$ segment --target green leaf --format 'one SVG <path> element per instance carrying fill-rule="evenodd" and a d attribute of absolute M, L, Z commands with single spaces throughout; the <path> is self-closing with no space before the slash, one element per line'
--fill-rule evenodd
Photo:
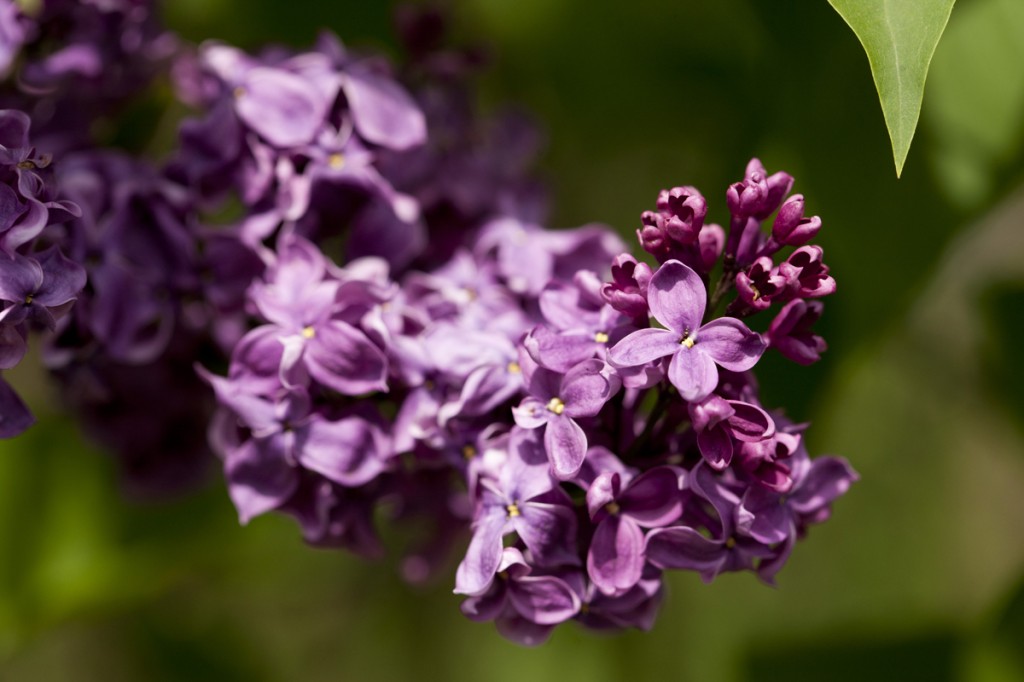
<path fill-rule="evenodd" d="M 933 54 L 947 23 L 955 0 L 828 0 L 856 34 L 867 54 L 892 144 L 897 176 L 901 174 L 918 122 L 926 77 Z"/>

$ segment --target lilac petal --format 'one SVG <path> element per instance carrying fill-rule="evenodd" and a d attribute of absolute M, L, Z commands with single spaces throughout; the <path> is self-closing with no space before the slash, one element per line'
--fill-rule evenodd
<path fill-rule="evenodd" d="M 5 109 L 0 111 L 0 146 L 10 149 L 22 149 L 29 146 L 29 131 L 31 124 L 31 118 L 25 113 L 16 109 Z"/>
<path fill-rule="evenodd" d="M 705 286 L 699 275 L 690 268 L 677 260 L 669 260 L 663 264 L 651 279 L 648 290 L 648 300 L 651 312 L 660 323 L 680 336 L 687 332 L 694 332 L 699 329 L 704 315 L 707 295 Z"/>
<path fill-rule="evenodd" d="M 27 346 L 25 338 L 17 325 L 4 324 L 0 321 L 0 370 L 13 368 L 22 360 L 27 350 Z"/>
<path fill-rule="evenodd" d="M 540 625 L 552 625 L 566 621 L 578 613 L 581 605 L 580 599 L 570 587 L 562 580 L 552 576 L 528 576 L 510 582 L 508 589 L 509 601 L 513 607 L 523 618 Z"/>
<path fill-rule="evenodd" d="M 527 385 L 527 392 L 532 396 L 546 403 L 550 398 L 558 396 L 562 383 L 563 378 L 561 374 L 538 365 L 525 349 L 520 346 L 519 353 L 519 364 Z"/>
<path fill-rule="evenodd" d="M 562 382 L 559 397 L 563 400 L 565 414 L 571 417 L 595 416 L 610 397 L 611 388 L 608 380 L 602 373 L 604 362 L 593 360 L 578 365 L 568 372 Z"/>
<path fill-rule="evenodd" d="M 59 306 L 75 299 L 85 286 L 86 280 L 86 271 L 82 266 L 64 257 L 62 253 L 54 246 L 36 255 L 43 272 L 44 278 L 42 286 L 34 298 L 40 304 L 50 308 Z"/>
<path fill-rule="evenodd" d="M 545 433 L 545 446 L 555 474 L 559 479 L 568 479 L 575 475 L 580 469 L 583 463 L 587 448 L 587 438 L 582 428 L 577 424 L 575 420 L 565 415 L 553 416 L 548 423 Z"/>
<path fill-rule="evenodd" d="M 535 429 L 547 423 L 553 419 L 555 415 L 546 408 L 546 404 L 535 398 L 528 397 L 523 399 L 519 406 L 512 408 L 514 420 L 517 426 L 524 429 Z"/>
<path fill-rule="evenodd" d="M 682 512 L 682 496 L 679 483 L 679 470 L 671 467 L 663 466 L 651 469 L 634 479 L 617 499 L 623 514 L 642 526 L 650 528 L 664 526 L 677 520 Z"/>
<path fill-rule="evenodd" d="M 739 498 L 722 483 L 719 476 L 702 462 L 696 465 L 687 479 L 687 484 L 696 494 L 705 499 L 713 506 L 717 513 L 722 526 L 722 539 L 731 535 L 735 511 L 740 502 Z"/>
<path fill-rule="evenodd" d="M 737 525 L 738 530 L 764 544 L 774 544 L 786 540 L 793 528 L 793 513 L 787 506 L 781 503 L 782 499 L 779 494 L 759 486 L 752 486 L 744 496 L 740 509 L 740 520 Z"/>
<path fill-rule="evenodd" d="M 860 478 L 844 458 L 832 457 L 820 457 L 813 460 L 809 471 L 790 496 L 789 505 L 800 515 L 812 514 L 826 506 L 847 492 L 851 484 Z"/>
<path fill-rule="evenodd" d="M 20 434 L 35 423 L 35 419 L 24 403 L 13 389 L 7 382 L 0 378 L 0 438 L 11 438 Z"/>
<path fill-rule="evenodd" d="M 227 480 L 229 494 L 239 514 L 240 522 L 245 525 L 253 518 L 278 507 L 286 501 L 297 488 L 299 481 L 296 468 L 288 461 L 284 440 L 281 436 L 264 440 L 251 439 L 227 454 L 225 461 L 225 476 Z"/>
<path fill-rule="evenodd" d="M 467 598 L 460 606 L 460 610 L 468 618 L 477 622 L 485 622 L 495 620 L 505 609 L 509 592 L 507 580 L 495 581 L 488 591 L 481 595 Z"/>
<path fill-rule="evenodd" d="M 26 209 L 22 204 L 18 195 L 8 184 L 0 184 L 0 233 L 8 230 Z"/>
<path fill-rule="evenodd" d="M 512 525 L 519 536 L 533 554 L 533 560 L 539 565 L 550 566 L 567 565 L 576 565 L 580 562 L 576 552 L 576 543 L 577 523 L 573 510 L 567 506 L 542 502 L 525 502 L 518 505 L 520 514 L 511 518 Z"/>
<path fill-rule="evenodd" d="M 608 355 L 609 361 L 614 365 L 624 367 L 635 367 L 672 354 L 678 350 L 680 343 L 680 335 L 675 332 L 653 328 L 635 331 L 624 338 L 609 350 Z"/>
<path fill-rule="evenodd" d="M 499 473 L 499 486 L 506 496 L 520 502 L 527 502 L 551 491 L 557 484 L 551 477 L 548 459 L 538 438 L 535 430 L 519 430 L 514 431 L 509 440 L 508 455 Z"/>
<path fill-rule="evenodd" d="M 0 247 L 10 255 L 14 255 L 14 250 L 36 238 L 47 224 L 49 217 L 49 212 L 43 203 L 33 198 L 26 198 L 27 211 L 18 218 L 14 226 L 0 236 Z"/>
<path fill-rule="evenodd" d="M 457 569 L 455 593 L 475 596 L 483 594 L 491 585 L 502 558 L 502 538 L 505 533 L 508 518 L 504 508 L 495 506 L 488 509 L 475 523 L 473 536 L 464 558 Z"/>
<path fill-rule="evenodd" d="M 615 501 L 621 491 L 622 480 L 620 474 L 615 472 L 605 472 L 597 476 L 587 489 L 586 498 L 588 512 L 591 519 L 595 518 L 599 512 L 609 504 Z"/>
<path fill-rule="evenodd" d="M 735 409 L 730 402 L 716 395 L 711 395 L 699 402 L 691 402 L 688 406 L 688 410 L 694 430 L 700 433 L 715 427 L 723 421 L 735 415 Z"/>
<path fill-rule="evenodd" d="M 644 564 L 644 535 L 639 526 L 632 520 L 624 516 L 610 515 L 599 524 L 593 537 L 587 559 L 588 573 L 595 585 L 604 593 L 610 595 L 622 594 L 637 584 L 641 577 Z"/>
<path fill-rule="evenodd" d="M 704 460 L 715 470 L 723 470 L 731 463 L 734 449 L 731 435 L 723 428 L 715 427 L 698 434 L 697 439 L 698 447 Z"/>
<path fill-rule="evenodd" d="M 534 329 L 524 341 L 524 345 L 532 357 L 543 367 L 559 372 L 567 372 L 573 367 L 587 360 L 595 357 L 597 351 L 600 346 L 595 342 L 593 334 L 583 333 L 559 334 L 551 331 L 545 327 L 541 326 Z"/>
<path fill-rule="evenodd" d="M 201 366 L 197 366 L 196 371 L 213 389 L 219 404 L 227 408 L 249 428 L 258 434 L 269 431 L 276 430 L 278 426 L 275 407 L 272 402 L 253 392 L 246 383 L 233 381 L 211 373 Z"/>
<path fill-rule="evenodd" d="M 422 144 L 426 138 L 426 122 L 423 113 L 407 92 L 392 79 L 365 71 L 354 71 L 346 74 L 343 87 L 357 132 L 365 141 L 396 150 L 405 150 Z"/>
<path fill-rule="evenodd" d="M 318 89 L 304 78 L 280 69 L 257 67 L 248 71 L 243 84 L 239 90 L 235 106 L 239 116 L 250 128 L 272 145 L 281 148 L 293 147 L 309 143 L 323 124 L 329 104 Z"/>
<path fill-rule="evenodd" d="M 306 344 L 305 361 L 311 376 L 324 385 L 346 395 L 357 395 L 377 391 L 386 391 L 387 359 L 383 352 L 369 340 L 363 332 L 340 320 L 331 320 L 316 327 L 315 336 Z"/>
<path fill-rule="evenodd" d="M 692 528 L 684 526 L 677 526 L 651 531 L 646 538 L 645 552 L 647 559 L 657 567 L 698 571 L 705 582 L 711 582 L 724 566 L 727 559 L 727 553 L 719 542 L 708 539 Z"/>
<path fill-rule="evenodd" d="M 758 564 L 757 569 L 758 577 L 767 584 L 773 586 L 775 585 L 775 576 L 781 569 L 788 559 L 797 540 L 797 534 L 793 528 L 786 536 L 786 540 L 775 549 L 772 556 L 762 558 Z"/>
<path fill-rule="evenodd" d="M 15 255 L 13 259 L 0 258 L 0 300 L 21 304 L 25 302 L 27 297 L 36 293 L 43 284 L 44 274 L 41 266 L 35 259 L 19 255 Z"/>
<path fill-rule="evenodd" d="M 505 366 L 490 365 L 477 368 L 467 377 L 457 400 L 444 405 L 438 415 L 439 423 L 443 426 L 450 420 L 458 416 L 477 416 L 485 414 L 515 396 L 521 388 L 521 381 L 519 377 L 510 373 Z"/>
<path fill-rule="evenodd" d="M 499 633 L 506 638 L 522 646 L 534 647 L 546 642 L 555 626 L 550 625 L 541 625 L 513 613 L 507 612 L 494 622 Z"/>
<path fill-rule="evenodd" d="M 370 422 L 360 416 L 350 416 L 333 422 L 315 416 L 308 425 L 296 431 L 298 458 L 303 467 L 316 472 L 335 482 L 348 487 L 360 486 L 370 481 L 386 468 L 385 453 L 380 450 L 382 437 Z"/>
<path fill-rule="evenodd" d="M 735 409 L 735 413 L 728 420 L 729 430 L 736 439 L 745 442 L 759 442 L 775 435 L 775 422 L 766 411 L 755 405 L 739 401 L 730 401 L 731 406 Z"/>
<path fill-rule="evenodd" d="M 757 363 L 767 346 L 763 338 L 740 321 L 733 318 L 718 318 L 700 328 L 697 342 L 703 351 L 712 357 L 717 364 L 731 371 L 738 372 L 749 370 Z"/>
<path fill-rule="evenodd" d="M 669 380 L 677 389 L 684 400 L 691 401 L 698 401 L 704 399 L 714 391 L 718 383 L 718 373 L 714 360 L 697 346 L 690 348 L 683 346 L 673 356 L 669 366 L 668 375 Z"/>

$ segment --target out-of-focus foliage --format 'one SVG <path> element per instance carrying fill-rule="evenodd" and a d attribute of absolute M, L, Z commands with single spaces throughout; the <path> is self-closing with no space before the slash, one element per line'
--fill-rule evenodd
<path fill-rule="evenodd" d="M 0 445 L 0 680 L 408 680 L 430 675 L 449 680 L 648 679 L 897 679 L 1016 680 L 1023 676 L 1020 584 L 1024 577 L 1024 431 L 1019 405 L 1020 282 L 1024 281 L 1024 187 L 1018 64 L 1024 28 L 1013 0 L 977 0 L 959 5 L 935 54 L 916 153 L 929 163 L 911 163 L 897 182 L 864 56 L 841 19 L 826 3 L 698 2 L 662 0 L 594 5 L 583 0 L 467 0 L 451 4 L 462 37 L 491 45 L 495 64 L 484 80 L 492 102 L 518 101 L 547 126 L 556 226 L 603 219 L 629 235 L 659 189 L 678 183 L 717 188 L 739 179 L 750 155 L 793 173 L 812 213 L 823 217 L 822 244 L 843 288 L 827 304 L 822 332 L 832 345 L 819 364 L 803 370 L 769 362 L 762 382 L 769 404 L 791 404 L 794 418 L 815 420 L 811 449 L 848 456 L 862 477 L 826 525 L 814 530 L 771 591 L 747 576 L 724 576 L 708 587 L 693 575 L 678 576 L 656 629 L 609 639 L 567 627 L 539 650 L 523 650 L 460 615 L 450 584 L 408 588 L 390 564 L 366 565 L 348 554 L 304 548 L 287 520 L 267 517 L 240 529 L 220 481 L 184 501 L 142 505 L 121 499 L 112 463 L 80 442 L 72 426 L 47 413 L 48 398 L 27 371 L 8 377 L 29 399 L 41 422 L 23 438 Z M 169 17 L 189 38 L 218 37 L 250 47 L 266 40 L 308 44 L 320 26 L 331 26 L 349 43 L 395 51 L 386 3 L 272 2 L 268 0 L 174 0 Z M 711 219 L 725 219 L 724 196 L 708 196 Z"/>
<path fill-rule="evenodd" d="M 924 108 L 925 125 L 933 132 L 934 142 L 931 153 L 945 196 L 959 207 L 975 211 L 980 210 L 1011 183 L 1020 183 L 1020 151 L 1024 138 L 1024 69 L 1009 66 L 1024 63 L 1024 4 L 1010 0 L 977 0 L 959 6 L 936 54 Z"/>
<path fill-rule="evenodd" d="M 860 40 L 868 58 L 892 144 L 897 176 L 901 175 L 918 122 L 927 74 L 936 47 L 946 25 L 955 0 L 829 0 Z"/>

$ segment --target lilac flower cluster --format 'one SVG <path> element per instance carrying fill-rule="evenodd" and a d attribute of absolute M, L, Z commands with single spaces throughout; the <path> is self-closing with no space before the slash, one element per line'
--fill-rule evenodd
<path fill-rule="evenodd" d="M 81 213 L 77 205 L 58 196 L 49 157 L 37 152 L 29 139 L 30 119 L 25 113 L 15 110 L 0 110 L 0 370 L 10 370 L 22 360 L 27 350 L 26 339 L 30 328 L 54 330 L 58 320 L 66 314 L 85 284 L 85 271 L 81 266 L 65 257 L 58 246 L 49 242 L 45 230 Z M 35 421 L 28 409 L 11 387 L 0 377 L 0 438 L 8 438 L 19 434 Z"/>
<path fill-rule="evenodd" d="M 712 581 L 720 572 L 750 570 L 770 584 L 809 525 L 823 521 L 857 476 L 842 458 L 808 456 L 801 426 L 761 404 L 753 369 L 769 347 L 803 365 L 818 360 L 826 344 L 812 329 L 836 284 L 812 239 L 820 228 L 786 173 L 768 174 L 756 159 L 727 191 L 728 229 L 706 222 L 708 203 L 693 186 L 667 189 L 641 218 L 638 240 L 658 266 L 636 260 L 610 230 L 598 224 L 558 231 L 543 228 L 543 197 L 528 171 L 539 138 L 520 116 L 480 117 L 468 78 L 478 59 L 472 52 L 445 50 L 431 12 L 403 13 L 402 29 L 416 62 L 396 75 L 387 62 L 350 51 L 329 35 L 308 53 L 273 49 L 256 56 L 216 42 L 189 49 L 161 30 L 145 0 L 45 0 L 36 16 L 0 0 L 0 71 L 17 75 L 0 97 L 20 101 L 46 128 L 51 149 L 70 150 L 55 173 L 28 143 L 29 116 L 0 110 L 0 370 L 20 361 L 29 323 L 55 330 L 45 356 L 72 407 L 147 488 L 174 486 L 201 471 L 209 445 L 222 461 L 228 492 L 243 522 L 272 511 L 295 516 L 307 542 L 376 557 L 387 553 L 376 526 L 382 516 L 418 530 L 401 563 L 406 579 L 422 582 L 442 572 L 454 553 L 465 548 L 454 577 L 464 614 L 525 645 L 543 642 L 557 624 L 574 619 L 594 629 L 651 628 L 663 595 L 665 569 L 689 569 Z M 181 125 L 178 149 L 161 165 L 91 146 L 86 133 L 112 103 L 142 84 L 171 52 L 177 96 L 199 112 Z M 14 435 L 32 419 L 12 390 L 0 382 L 0 436 Z M 746 319 L 768 322 L 763 334 L 748 328 Z"/>
<path fill-rule="evenodd" d="M 599 226 L 554 232 L 509 216 L 497 216 L 479 228 L 449 262 L 429 271 L 412 270 L 396 280 L 383 260 L 371 257 L 336 263 L 295 227 L 280 231 L 267 269 L 247 294 L 259 322 L 235 347 L 227 377 L 208 375 L 222 407 L 210 434 L 224 460 L 229 489 L 243 522 L 272 509 L 294 515 L 310 543 L 342 546 L 373 557 L 384 551 L 373 527 L 375 509 L 394 509 L 396 518 L 430 518 L 430 535 L 404 559 L 407 578 L 428 577 L 468 524 L 472 536 L 456 573 L 455 592 L 466 596 L 462 609 L 469 618 L 495 621 L 501 633 L 525 645 L 544 641 L 555 625 L 573 618 L 593 628 L 651 627 L 663 593 L 662 572 L 670 568 L 695 570 L 708 582 L 723 571 L 751 570 L 770 584 L 807 526 L 822 520 L 857 476 L 842 458 L 809 458 L 803 442 L 803 428 L 761 406 L 752 369 L 769 346 L 803 363 L 817 358 L 824 345 L 810 330 L 806 312 L 793 324 L 795 306 L 821 311 L 815 299 L 835 289 L 818 248 L 801 245 L 821 221 L 802 217 L 802 197 L 785 198 L 793 181 L 783 173 L 768 177 L 755 159 L 744 181 L 729 189 L 730 231 L 705 223 L 706 201 L 691 187 L 662 192 L 656 212 L 644 213 L 640 242 L 662 262 L 655 270 L 627 255 L 615 235 Z M 781 307 L 765 337 L 749 329 L 741 319 L 775 304 Z M 725 264 L 710 298 L 706 285 L 718 260 Z M 771 259 L 782 247 L 799 246 L 776 266 Z M 762 233 L 761 222 L 777 213 L 771 236 Z"/>
<path fill-rule="evenodd" d="M 97 131 L 96 121 L 110 120 L 122 105 L 137 95 L 166 64 L 177 47 L 177 38 L 160 26 L 155 0 L 40 0 L 36 2 L 0 0 L 0 80 L 7 80 L 0 88 L 0 106 L 20 109 L 31 115 L 37 143 L 54 154 L 90 146 Z"/>

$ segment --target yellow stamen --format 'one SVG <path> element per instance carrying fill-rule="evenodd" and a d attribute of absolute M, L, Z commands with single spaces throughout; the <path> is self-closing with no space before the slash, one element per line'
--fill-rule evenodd
<path fill-rule="evenodd" d="M 546 407 L 550 411 L 557 415 L 561 415 L 565 408 L 565 404 L 561 399 L 557 397 L 553 397 L 549 402 Z"/>
<path fill-rule="evenodd" d="M 302 331 L 302 336 L 307 339 L 313 339 L 316 333 L 314 327 L 310 326 L 306 326 Z"/>
<path fill-rule="evenodd" d="M 345 158 L 343 154 L 339 153 L 332 153 L 328 158 L 328 162 L 331 169 L 335 170 L 340 170 L 344 167 L 345 163 Z"/>
<path fill-rule="evenodd" d="M 512 503 L 514 504 L 507 505 L 506 509 L 509 517 L 520 517 L 520 511 L 516 503 Z"/>
<path fill-rule="evenodd" d="M 619 505 L 614 500 L 605 506 L 606 511 L 612 515 L 618 515 L 621 510 Z"/>
<path fill-rule="evenodd" d="M 33 301 L 34 300 L 33 295 L 30 294 L 25 297 L 25 302 L 24 300 L 25 305 L 31 305 Z"/>
<path fill-rule="evenodd" d="M 695 339 L 691 336 L 687 335 L 687 336 L 683 338 L 679 343 L 687 348 L 692 348 L 695 344 Z"/>
<path fill-rule="evenodd" d="M 511 374 L 520 374 L 522 370 L 518 362 L 512 361 L 507 364 L 507 371 Z"/>
<path fill-rule="evenodd" d="M 736 543 L 736 541 L 734 537 L 730 537 L 726 540 L 725 545 L 727 549 L 731 549 L 735 547 Z"/>
<path fill-rule="evenodd" d="M 603 332 L 597 332 L 594 336 L 594 341 L 597 343 L 606 343 L 609 341 L 609 337 L 607 333 Z"/>
<path fill-rule="evenodd" d="M 462 454 L 465 459 L 469 460 L 477 455 L 477 451 L 475 447 L 471 445 L 465 445 L 462 449 Z"/>
<path fill-rule="evenodd" d="M 246 95 L 246 89 L 242 86 L 237 86 L 233 91 L 233 95 L 236 99 L 240 99 Z"/>
<path fill-rule="evenodd" d="M 753 301 L 757 301 L 761 296 L 761 294 L 757 288 L 751 285 L 751 287 L 750 287 L 753 292 L 752 299 Z"/>

